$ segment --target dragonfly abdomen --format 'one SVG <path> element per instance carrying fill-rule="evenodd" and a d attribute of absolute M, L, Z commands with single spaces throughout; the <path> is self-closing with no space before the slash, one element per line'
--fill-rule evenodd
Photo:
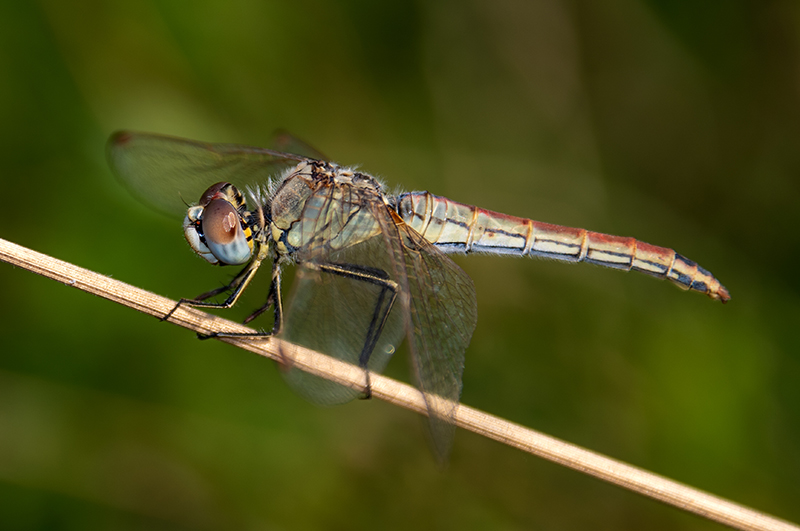
<path fill-rule="evenodd" d="M 635 270 L 660 278 L 668 279 L 683 289 L 701 292 L 716 300 L 727 301 L 730 297 L 726 288 L 708 271 L 670 249 L 645 243 L 630 237 L 621 237 L 536 221 L 504 214 L 457 202 L 425 192 L 413 192 L 400 195 L 397 199 L 397 211 L 406 223 L 444 252 L 507 254 L 539 256 L 573 262 L 585 262 L 626 271 Z"/>

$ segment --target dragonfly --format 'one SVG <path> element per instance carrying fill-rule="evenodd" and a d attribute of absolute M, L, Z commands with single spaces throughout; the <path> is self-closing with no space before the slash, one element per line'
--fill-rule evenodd
<path fill-rule="evenodd" d="M 479 253 L 543 257 L 644 273 L 668 280 L 683 289 L 699 292 L 724 303 L 731 299 L 728 291 L 710 272 L 671 249 L 656 246 L 628 237 L 615 236 L 498 213 L 423 191 L 389 194 L 382 183 L 363 171 L 335 164 L 302 142 L 284 134 L 279 137 L 284 151 L 233 144 L 206 143 L 156 134 L 121 131 L 110 136 L 108 151 L 110 166 L 122 182 L 138 199 L 162 212 L 182 216 L 184 235 L 193 251 L 213 265 L 243 266 L 229 283 L 192 299 L 181 299 L 175 307 L 232 308 L 263 263 L 271 262 L 272 275 L 266 303 L 247 318 L 246 322 L 271 309 L 275 318 L 272 330 L 257 336 L 273 335 L 361 367 L 365 371 L 367 388 L 360 392 L 288 367 L 283 375 L 292 388 L 310 401 L 331 406 L 369 394 L 369 374 L 382 372 L 402 341 L 408 339 L 413 377 L 426 402 L 432 443 L 437 459 L 446 460 L 454 435 L 453 419 L 461 392 L 465 353 L 478 320 L 475 289 L 469 276 L 447 255 Z M 288 265 L 296 268 L 293 293 L 284 307 L 281 289 L 283 271 Z M 210 302 L 212 296 L 229 293 L 224 302 Z M 198 203 L 188 206 L 183 199 L 200 197 Z"/>

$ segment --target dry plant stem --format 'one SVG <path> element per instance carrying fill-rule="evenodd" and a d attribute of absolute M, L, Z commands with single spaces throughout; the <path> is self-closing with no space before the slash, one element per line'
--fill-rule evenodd
<path fill-rule="evenodd" d="M 457 426 L 634 491 L 649 497 L 737 529 L 748 530 L 800 530 L 797 526 L 709 494 L 534 431 L 461 404 L 455 413 Z M 168 313 L 176 305 L 174 301 L 0 239 L 0 259 L 62 283 L 105 298 L 159 318 Z M 278 361 L 285 361 L 288 356 L 296 367 L 311 373 L 360 390 L 365 386 L 365 373 L 360 369 L 319 353 L 272 338 L 260 340 L 236 338 L 218 338 L 225 342 Z M 426 415 L 425 405 L 418 389 L 373 373 L 370 377 L 372 396 Z M 248 327 L 193 309 L 181 307 L 168 321 L 202 334 L 218 332 L 252 332 Z"/>

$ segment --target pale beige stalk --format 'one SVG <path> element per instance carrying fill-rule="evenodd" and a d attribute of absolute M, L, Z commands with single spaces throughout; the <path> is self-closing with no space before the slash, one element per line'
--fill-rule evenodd
<path fill-rule="evenodd" d="M 660 476 L 587 450 L 460 404 L 455 415 L 456 425 L 532 454 L 536 455 L 736 529 L 769 531 L 790 530 L 800 531 L 800 527 Z M 167 314 L 176 305 L 174 301 L 0 239 L 0 260 L 159 318 Z M 316 352 L 283 343 L 279 351 L 279 339 L 258 340 L 235 338 L 220 338 L 220 340 L 280 362 L 288 354 L 297 368 L 357 389 L 363 389 L 365 382 L 363 370 Z M 370 378 L 373 397 L 425 414 L 427 410 L 420 392 L 415 388 L 374 373 Z M 202 334 L 225 332 L 253 332 L 250 328 L 194 309 L 181 306 L 168 321 Z"/>

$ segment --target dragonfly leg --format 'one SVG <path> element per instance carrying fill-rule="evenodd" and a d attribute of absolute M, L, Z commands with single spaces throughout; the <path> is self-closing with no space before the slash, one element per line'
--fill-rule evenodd
<path fill-rule="evenodd" d="M 235 285 L 237 279 L 235 277 L 229 284 L 222 286 L 196 296 L 193 300 L 200 301 L 205 300 L 209 298 L 225 292 L 231 291 L 233 285 Z"/>
<path fill-rule="evenodd" d="M 389 278 L 388 274 L 383 270 L 352 264 L 329 263 L 303 265 L 327 273 L 378 286 L 380 290 L 359 358 L 359 366 L 365 370 L 365 384 L 363 400 L 371 398 L 370 376 L 368 366 L 369 360 L 381 334 L 396 300 L 399 291 L 398 284 Z"/>
<path fill-rule="evenodd" d="M 281 270 L 279 265 L 276 260 L 273 264 L 272 277 L 267 302 L 244 320 L 245 325 L 272 307 L 274 319 L 273 327 L 270 332 L 238 333 L 227 333 L 223 332 L 210 334 L 198 334 L 198 338 L 202 340 L 213 338 L 222 337 L 253 338 L 264 338 L 276 335 L 280 332 L 283 322 L 282 300 L 281 293 Z"/>
<path fill-rule="evenodd" d="M 184 305 L 192 307 L 209 308 L 221 308 L 226 309 L 232 307 L 237 301 L 246 287 L 250 282 L 261 265 L 261 259 L 255 259 L 242 270 L 238 273 L 228 285 L 202 294 L 196 299 L 191 299 L 181 298 L 175 306 L 165 315 L 159 320 L 164 321 L 169 319 L 180 306 Z M 206 302 L 203 299 L 226 291 L 232 291 L 228 298 L 222 303 Z"/>
<path fill-rule="evenodd" d="M 277 261 L 273 263 L 272 278 L 266 303 L 256 310 L 243 321 L 244 325 L 250 322 L 272 307 L 274 307 L 274 322 L 271 334 L 276 336 L 282 328 L 282 319 L 283 315 L 282 308 L 281 285 L 281 271 Z"/>

